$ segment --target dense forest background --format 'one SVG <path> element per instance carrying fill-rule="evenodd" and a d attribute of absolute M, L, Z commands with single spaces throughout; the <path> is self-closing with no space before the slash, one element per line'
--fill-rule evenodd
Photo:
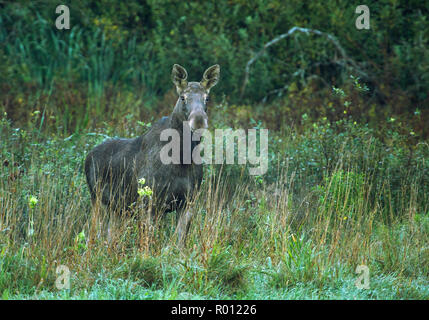
<path fill-rule="evenodd" d="M 283 123 L 299 122 L 303 113 L 314 119 L 325 117 L 336 119 L 344 113 L 341 103 L 330 105 L 326 99 L 332 92 L 332 88 L 354 83 L 350 76 L 358 77 L 368 88 L 367 94 L 350 97 L 355 104 L 348 113 L 376 127 L 383 127 L 386 120 L 392 117 L 410 120 L 413 132 L 420 137 L 427 138 L 429 77 L 429 4 L 425 1 L 406 1 L 388 0 L 367 2 L 370 12 L 370 30 L 359 30 L 355 27 L 357 2 L 349 1 L 218 1 L 214 2 L 152 1 L 125 1 L 102 0 L 63 2 L 70 7 L 70 29 L 58 30 L 55 26 L 57 1 L 1 1 L 0 28 L 0 77 L 2 106 L 12 119 L 23 122 L 33 110 L 23 107 L 22 99 L 36 95 L 48 114 L 61 112 L 66 114 L 65 124 L 71 132 L 78 127 L 88 127 L 90 118 L 94 123 L 106 114 L 120 115 L 114 104 L 114 95 L 120 90 L 138 97 L 140 104 L 135 107 L 143 114 L 166 112 L 171 106 L 175 94 L 169 77 L 173 63 L 179 63 L 187 68 L 191 79 L 197 79 L 204 68 L 218 62 L 222 69 L 222 80 L 214 92 L 216 101 L 225 100 L 234 105 L 243 106 L 238 112 L 265 118 L 272 128 L 278 127 Z M 247 85 L 243 85 L 248 61 L 270 41 L 295 26 L 318 30 L 335 37 L 346 56 L 325 36 L 297 32 L 271 46 L 250 66 Z M 94 96 L 106 103 L 96 109 L 87 97 Z M 63 101 L 54 108 L 48 101 Z"/>

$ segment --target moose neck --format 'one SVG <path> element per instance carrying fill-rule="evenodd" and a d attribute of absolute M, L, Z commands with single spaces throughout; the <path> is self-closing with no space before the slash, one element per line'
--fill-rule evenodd
<path fill-rule="evenodd" d="M 183 136 L 183 125 L 184 121 L 188 121 L 187 120 L 182 110 L 183 106 L 181 101 L 182 100 L 178 99 L 171 115 L 171 128 L 176 130 L 180 133 L 181 139 Z"/>

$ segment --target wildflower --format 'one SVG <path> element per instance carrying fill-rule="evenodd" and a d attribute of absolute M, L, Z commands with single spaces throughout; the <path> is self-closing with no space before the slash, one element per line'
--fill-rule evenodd
<path fill-rule="evenodd" d="M 153 193 L 152 189 L 148 186 L 143 187 L 145 188 L 139 188 L 138 191 L 137 191 L 140 197 L 146 196 L 150 198 L 151 198 L 151 197 Z"/>
<path fill-rule="evenodd" d="M 82 230 L 77 236 L 76 234 L 75 240 L 75 244 L 74 246 L 75 250 L 79 251 L 82 250 L 86 250 L 87 248 L 86 242 L 86 238 L 84 230 Z"/>
<path fill-rule="evenodd" d="M 34 196 L 30 196 L 29 200 L 28 201 L 29 206 L 32 210 L 35 207 L 38 202 L 38 199 Z"/>

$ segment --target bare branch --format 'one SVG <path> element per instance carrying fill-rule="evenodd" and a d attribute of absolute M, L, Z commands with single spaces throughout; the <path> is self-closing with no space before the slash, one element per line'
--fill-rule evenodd
<path fill-rule="evenodd" d="M 363 77 L 368 78 L 367 73 L 360 69 L 356 63 L 351 59 L 347 55 L 345 51 L 338 41 L 333 35 L 314 29 L 303 28 L 295 26 L 286 33 L 280 35 L 265 44 L 262 49 L 253 56 L 247 63 L 245 69 L 245 74 L 241 90 L 241 97 L 243 96 L 245 88 L 248 82 L 249 78 L 250 67 L 264 52 L 267 48 L 273 45 L 281 40 L 286 38 L 290 36 L 294 33 L 298 31 L 307 34 L 314 34 L 325 37 L 328 40 L 334 45 L 342 57 L 345 62 L 350 64 L 351 67 Z"/>

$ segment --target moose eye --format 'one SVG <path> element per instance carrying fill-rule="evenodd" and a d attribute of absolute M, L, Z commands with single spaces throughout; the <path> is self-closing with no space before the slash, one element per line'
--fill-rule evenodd
<path fill-rule="evenodd" d="M 184 96 L 180 96 L 182 102 L 186 102 L 186 100 Z"/>

